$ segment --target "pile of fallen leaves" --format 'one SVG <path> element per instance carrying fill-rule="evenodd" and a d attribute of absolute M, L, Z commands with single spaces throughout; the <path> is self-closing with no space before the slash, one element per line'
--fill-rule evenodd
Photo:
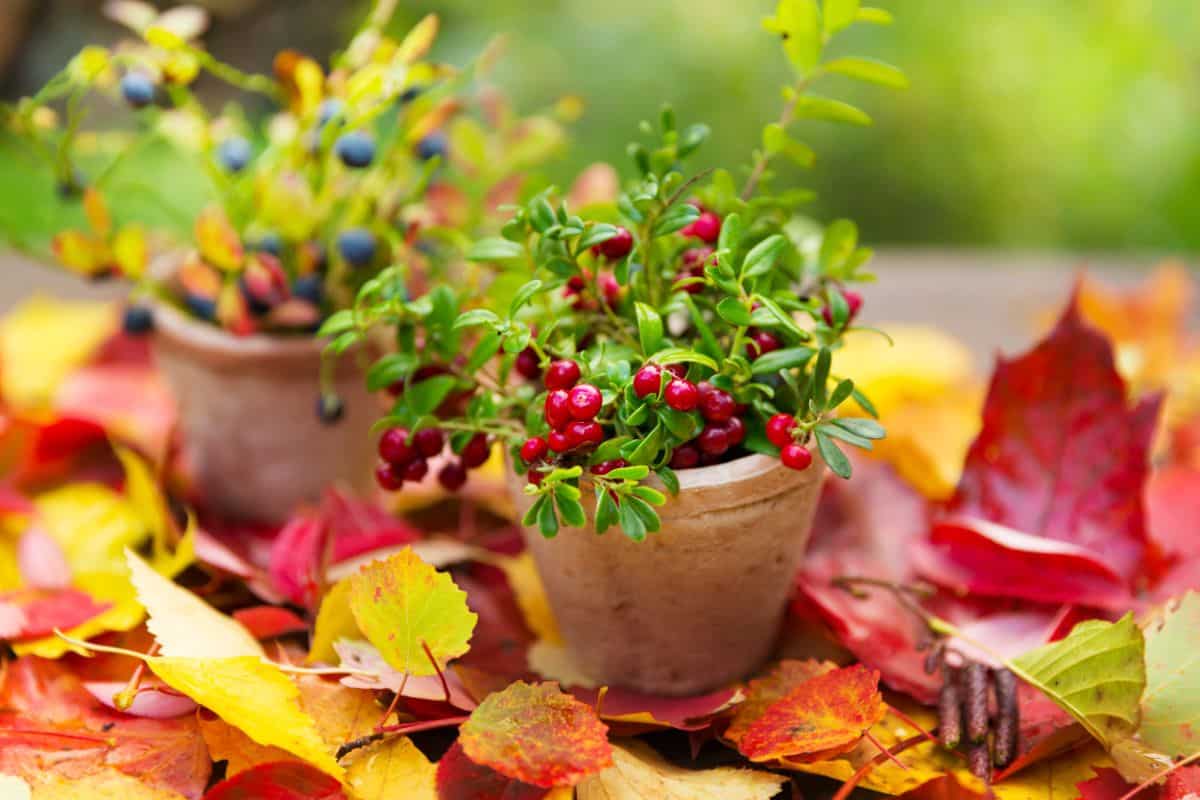
<path fill-rule="evenodd" d="M 747 798 L 847 796 L 858 788 L 913 798 L 1183 798 L 1200 790 L 1200 744 L 1191 741 L 1200 717 L 1200 595 L 1200 551 L 1192 545 L 1200 513 L 1200 354 L 1186 329 L 1190 283 L 1169 269 L 1134 291 L 1117 292 L 1084 281 L 1049 333 L 1024 356 L 1000 360 L 986 389 L 959 344 L 933 330 L 901 329 L 887 352 L 865 338 L 839 354 L 875 398 L 890 435 L 848 482 L 828 484 L 776 659 L 749 681 L 696 697 L 658 697 L 594 684 L 573 665 L 504 499 L 498 466 L 465 497 L 448 498 L 432 487 L 406 496 L 403 510 L 333 491 L 277 529 L 233 525 L 176 501 L 189 495 L 170 403 L 142 345 L 119 334 L 114 309 L 33 300 L 0 325 L 0 797 L 479 799 Z"/>

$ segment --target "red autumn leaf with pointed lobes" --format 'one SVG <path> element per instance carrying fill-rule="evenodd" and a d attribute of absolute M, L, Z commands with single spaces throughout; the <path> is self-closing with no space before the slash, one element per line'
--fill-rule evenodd
<path fill-rule="evenodd" d="M 234 611 L 231 616 L 248 629 L 255 638 L 260 640 L 276 638 L 287 634 L 307 632 L 311 625 L 288 609 L 276 606 L 261 605 Z"/>
<path fill-rule="evenodd" d="M 1128 581 L 1135 576 L 1149 552 L 1141 493 L 1148 474 L 1148 454 L 1162 396 L 1149 397 L 1130 408 L 1126 398 L 1126 385 L 1116 369 L 1111 345 L 1102 334 L 1082 323 L 1075 296 L 1050 335 L 1022 357 L 998 360 L 984 407 L 982 430 L 969 449 L 961 481 L 948 507 L 952 512 L 993 522 L 1030 534 L 1072 543 L 1088 549 Z"/>
<path fill-rule="evenodd" d="M 476 763 L 466 756 L 460 743 L 456 742 L 445 754 L 437 765 L 436 781 L 439 800 L 540 800 L 549 793 L 550 789 L 531 785 L 503 775 L 488 767 Z"/>
<path fill-rule="evenodd" d="M 859 664 L 818 675 L 802 683 L 790 693 L 770 706 L 742 735 L 738 749 L 744 756 L 758 762 L 815 755 L 830 757 L 855 746 L 869 728 L 883 718 L 887 708 L 878 689 L 879 673 Z"/>
<path fill-rule="evenodd" d="M 913 553 L 916 569 L 922 577 L 961 596 L 1005 597 L 1042 603 L 1070 603 L 1119 610 L 1127 609 L 1133 600 L 1123 577 L 1111 569 L 1092 551 L 1071 543 L 1034 536 L 999 525 L 968 517 L 953 517 L 934 524 L 927 539 L 916 546 Z"/>
<path fill-rule="evenodd" d="M 487 697 L 460 728 L 459 742 L 470 759 L 509 777 L 544 788 L 574 785 L 584 778 L 612 765 L 612 749 L 607 738 L 607 728 L 592 708 L 560 690 L 558 684 L 551 682 L 534 684 L 518 681 Z"/>
<path fill-rule="evenodd" d="M 746 689 L 746 699 L 737 706 L 732 721 L 724 733 L 725 738 L 737 746 L 750 727 L 774 704 L 788 695 L 802 684 L 813 678 L 835 670 L 837 666 L 831 663 L 812 660 L 797 660 L 788 659 L 779 662 L 765 675 L 748 682 Z"/>
<path fill-rule="evenodd" d="M 9 662 L 0 675 L 0 774 L 27 776 L 50 773 L 72 780 L 113 768 L 155 787 L 172 790 L 188 798 L 199 798 L 208 782 L 212 764 L 194 714 L 165 720 L 130 716 L 103 706 L 84 687 L 68 663 L 25 657 Z"/>
<path fill-rule="evenodd" d="M 24 588 L 0 594 L 0 640 L 12 641 L 35 638 L 51 635 L 55 629 L 68 630 L 102 613 L 111 607 L 111 603 L 96 603 L 88 593 L 73 588 L 53 589 Z"/>
<path fill-rule="evenodd" d="M 215 785 L 204 795 L 203 800 L 347 800 L 338 780 L 301 761 L 281 761 L 261 764 L 241 772 Z"/>

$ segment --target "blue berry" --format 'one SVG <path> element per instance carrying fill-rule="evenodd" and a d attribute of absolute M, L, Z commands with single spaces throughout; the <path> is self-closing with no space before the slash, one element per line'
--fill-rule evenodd
<path fill-rule="evenodd" d="M 337 155 L 346 166 L 354 168 L 365 168 L 373 161 L 375 154 L 375 142 L 370 134 L 358 130 L 341 135 L 337 140 L 334 148 Z"/>
<path fill-rule="evenodd" d="M 322 101 L 318 109 L 318 126 L 324 126 L 335 117 L 341 115 L 345 107 L 344 101 L 339 98 L 331 97 Z"/>
<path fill-rule="evenodd" d="M 241 172 L 249 163 L 253 155 L 251 145 L 246 139 L 239 136 L 234 136 L 223 141 L 218 148 L 218 158 L 225 169 L 232 173 Z"/>
<path fill-rule="evenodd" d="M 283 245 L 282 239 L 277 233 L 269 232 L 264 234 L 257 239 L 250 242 L 250 249 L 268 253 L 278 258 L 282 257 Z"/>
<path fill-rule="evenodd" d="M 421 138 L 416 145 L 416 154 L 422 160 L 430 160 L 438 156 L 444 161 L 448 153 L 448 141 L 444 133 L 436 131 Z"/>
<path fill-rule="evenodd" d="M 146 306 L 132 305 L 125 309 L 123 317 L 123 329 L 125 333 L 135 336 L 143 335 L 152 331 L 154 327 L 153 311 Z"/>
<path fill-rule="evenodd" d="M 215 320 L 216 316 L 216 303 L 213 299 L 189 293 L 184 296 L 185 306 L 196 316 L 205 320 Z"/>
<path fill-rule="evenodd" d="M 80 169 L 74 168 L 69 179 L 59 180 L 56 184 L 56 192 L 62 198 L 67 199 L 79 196 L 82 192 L 87 182 L 87 177 Z"/>
<path fill-rule="evenodd" d="M 422 86 L 413 86 L 403 91 L 399 98 L 399 101 L 402 105 L 408 103 L 417 98 L 424 90 Z"/>
<path fill-rule="evenodd" d="M 376 240 L 374 235 L 368 230 L 364 228 L 350 228 L 339 233 L 337 239 L 337 247 L 343 258 L 351 265 L 357 267 L 365 266 L 373 260 L 376 249 Z"/>
<path fill-rule="evenodd" d="M 335 395 L 320 394 L 317 399 L 316 408 L 317 417 L 324 424 L 332 424 L 341 419 L 344 413 L 344 405 L 340 398 Z"/>
<path fill-rule="evenodd" d="M 144 74 L 137 72 L 128 72 L 120 79 L 120 88 L 123 96 L 128 103 L 135 108 L 142 108 L 153 102 L 156 90 L 153 82 Z"/>
<path fill-rule="evenodd" d="M 322 276 L 318 274 L 311 274 L 297 278 L 293 283 L 292 290 L 293 296 L 310 302 L 315 305 L 320 305 L 323 298 L 323 286 Z"/>

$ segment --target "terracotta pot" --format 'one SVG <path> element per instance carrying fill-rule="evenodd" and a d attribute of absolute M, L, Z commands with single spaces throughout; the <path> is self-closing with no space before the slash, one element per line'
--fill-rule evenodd
<path fill-rule="evenodd" d="M 154 307 L 155 331 L 152 340 L 155 358 L 178 403 L 188 470 L 203 506 L 231 519 L 276 523 L 287 519 L 301 503 L 317 500 L 322 490 L 332 484 L 364 489 L 370 486 L 374 444 L 369 429 L 378 416 L 378 404 L 366 388 L 363 374 L 350 356 L 339 359 L 334 386 L 346 409 L 338 422 L 325 425 L 316 417 L 322 342 L 310 337 L 234 336 L 215 326 L 192 319 L 164 303 Z"/>
<path fill-rule="evenodd" d="M 553 539 L 544 539 L 535 528 L 524 530 L 526 544 L 533 555 L 566 644 L 577 665 L 595 681 L 655 694 L 686 695 L 711 690 L 751 674 L 766 661 L 772 650 L 807 542 L 824 475 L 823 464 L 799 472 L 783 467 L 778 460 L 756 454 L 723 464 L 678 472 L 681 493 L 659 509 L 663 529 L 637 544 L 614 527 L 598 537 L 592 529 L 565 528 Z M 521 490 L 524 478 L 513 474 L 509 485 L 522 514 L 532 502 Z"/>

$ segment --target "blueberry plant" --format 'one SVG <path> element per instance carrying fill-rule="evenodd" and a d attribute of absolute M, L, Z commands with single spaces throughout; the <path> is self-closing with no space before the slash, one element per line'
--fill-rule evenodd
<path fill-rule="evenodd" d="M 351 305 L 360 287 L 387 264 L 405 261 L 413 291 L 462 271 L 464 250 L 477 233 L 499 227 L 496 204 L 519 199 L 525 176 L 559 148 L 563 138 L 560 121 L 573 107 L 524 119 L 515 116 L 501 96 L 480 81 L 495 55 L 491 48 L 466 70 L 427 60 L 439 26 L 429 15 L 399 40 L 385 34 L 397 0 L 379 0 L 343 52 L 336 53 L 327 68 L 294 50 L 278 53 L 271 76 L 247 74 L 215 59 L 195 41 L 205 26 L 204 12 L 186 5 L 163 13 L 135 0 L 118 0 L 105 7 L 138 37 L 111 49 L 88 46 L 38 93 L 4 110 L 4 122 L 54 171 L 63 195 L 81 195 L 90 229 L 61 231 L 52 243 L 55 254 L 65 267 L 94 279 L 119 274 L 138 283 L 142 294 L 154 295 L 240 336 L 261 331 L 311 334 L 332 311 Z M 191 220 L 192 241 L 178 242 L 136 223 L 115 227 L 105 197 L 121 190 L 111 183 L 117 163 L 132 159 L 154 139 L 166 139 L 197 160 L 212 185 L 214 202 Z M 120 138 L 113 161 L 90 181 L 78 166 L 80 142 L 98 139 L 81 128 L 92 95 L 106 96 L 135 110 L 134 124 L 124 130 L 103 132 L 104 141 Z M 212 114 L 192 89 L 204 73 L 277 107 L 259 127 L 234 103 Z M 144 307 L 128 311 L 127 328 L 137 333 L 153 324 Z M 166 271 L 152 265 L 155 248 L 176 254 Z M 154 191 L 151 180 L 136 191 Z"/>
<path fill-rule="evenodd" d="M 781 117 L 767 125 L 740 187 L 730 171 L 689 172 L 688 160 L 709 134 L 704 124 L 681 127 L 669 108 L 629 149 L 637 174 L 614 202 L 575 211 L 551 188 L 514 209 L 500 236 L 478 240 L 468 257 L 493 266 L 494 280 L 483 295 L 443 285 L 415 300 L 400 292 L 405 267 L 397 264 L 363 286 L 355 308 L 337 314 L 323 326 L 334 350 L 350 346 L 376 324 L 395 327 L 398 348 L 373 365 L 369 383 L 397 395 L 393 410 L 383 421 L 377 482 L 390 491 L 427 474 L 427 458 L 442 451 L 445 435 L 454 454 L 437 477 L 448 490 L 459 487 L 496 441 L 505 446 L 514 468 L 525 474 L 532 502 L 524 521 L 552 537 L 562 525 L 585 525 L 584 491 L 594 492 L 594 525 L 598 534 L 615 524 L 637 541 L 661 526 L 654 507 L 679 488 L 678 472 L 757 453 L 779 458 L 789 469 L 809 470 L 815 452 L 834 473 L 847 478 L 852 467 L 838 443 L 867 448 L 885 433 L 876 420 L 837 413 L 851 399 L 872 415 L 872 406 L 849 377 L 833 373 L 833 353 L 855 324 L 863 301 L 850 286 L 873 277 L 865 269 L 872 252 L 858 245 L 854 223 L 839 219 L 814 236 L 796 212 L 809 193 L 779 185 L 773 166 L 781 156 L 807 167 L 814 154 L 791 134 L 795 122 L 806 118 L 865 124 L 862 110 L 810 92 L 816 81 L 833 73 L 890 85 L 904 84 L 898 69 L 879 62 L 854 57 L 824 58 L 825 47 L 836 34 L 855 23 L 887 23 L 887 13 L 843 0 L 782 0 L 766 27 L 780 37 L 795 71 Z"/>

